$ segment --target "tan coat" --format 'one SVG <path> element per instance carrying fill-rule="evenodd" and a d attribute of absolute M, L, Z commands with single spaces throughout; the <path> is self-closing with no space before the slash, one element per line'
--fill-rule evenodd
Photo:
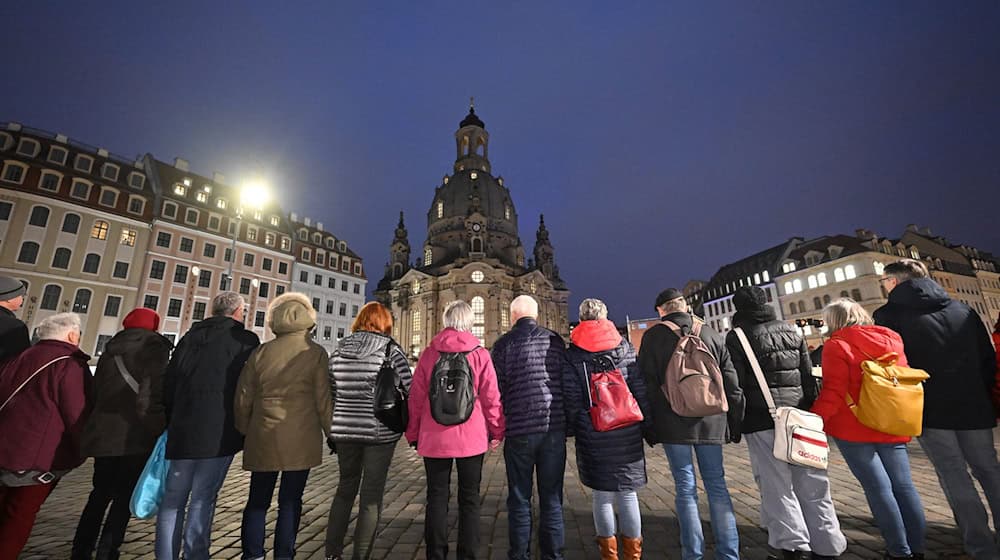
<path fill-rule="evenodd" d="M 238 430 L 246 435 L 243 463 L 244 470 L 262 472 L 306 470 L 321 464 L 325 436 L 329 434 L 333 405 L 327 376 L 328 356 L 323 348 L 311 340 L 309 331 L 315 324 L 316 314 L 307 297 L 298 293 L 287 293 L 275 299 L 269 307 L 269 325 L 277 338 L 260 346 L 247 361 L 239 380 L 235 398 L 235 424 Z"/>

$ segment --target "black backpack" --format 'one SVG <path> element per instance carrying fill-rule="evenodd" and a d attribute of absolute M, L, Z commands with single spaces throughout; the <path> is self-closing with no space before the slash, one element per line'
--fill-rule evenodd
<path fill-rule="evenodd" d="M 429 392 L 432 417 L 437 423 L 447 426 L 461 424 L 468 420 L 474 408 L 476 396 L 474 389 L 474 378 L 467 357 L 468 352 L 446 353 L 442 352 L 432 370 Z"/>
<path fill-rule="evenodd" d="M 390 341 L 386 347 L 384 358 L 376 378 L 374 401 L 374 414 L 377 419 L 394 433 L 404 433 L 408 423 L 408 413 L 407 392 L 392 362 L 391 355 L 396 346 Z"/>

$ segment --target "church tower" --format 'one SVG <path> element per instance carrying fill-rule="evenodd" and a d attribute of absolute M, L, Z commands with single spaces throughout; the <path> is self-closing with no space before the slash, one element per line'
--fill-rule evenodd
<path fill-rule="evenodd" d="M 509 188 L 502 177 L 493 175 L 489 154 L 490 137 L 485 125 L 470 102 L 469 112 L 460 122 L 455 135 L 456 156 L 451 175 L 445 175 L 435 190 L 427 214 L 427 235 L 415 262 L 410 266 L 410 248 L 401 216 L 390 250 L 390 262 L 374 296 L 394 313 L 394 337 L 414 357 L 442 327 L 440 317 L 446 304 L 456 299 L 466 300 L 472 307 L 474 314 L 473 333 L 488 347 L 510 328 L 509 303 L 515 297 L 525 292 L 538 300 L 540 310 L 539 323 L 568 337 L 567 303 L 569 292 L 559 276 L 548 231 L 542 221 L 537 232 L 533 263 L 528 263 L 518 230 L 518 217 Z"/>

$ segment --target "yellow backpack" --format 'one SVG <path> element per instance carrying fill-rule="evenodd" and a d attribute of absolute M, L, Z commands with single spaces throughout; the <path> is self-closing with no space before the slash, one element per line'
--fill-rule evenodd
<path fill-rule="evenodd" d="M 856 404 L 848 393 L 846 399 L 851 410 L 862 424 L 877 431 L 898 436 L 919 436 L 922 431 L 922 420 L 924 397 L 922 382 L 930 377 L 924 370 L 895 365 L 900 355 L 892 351 L 877 358 L 870 358 L 861 363 L 862 379 L 859 399 Z"/>

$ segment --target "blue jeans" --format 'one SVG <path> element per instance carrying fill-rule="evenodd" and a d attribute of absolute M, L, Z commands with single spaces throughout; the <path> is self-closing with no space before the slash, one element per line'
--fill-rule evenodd
<path fill-rule="evenodd" d="M 309 473 L 309 469 L 297 471 L 281 471 L 281 482 L 278 499 L 278 512 L 274 537 L 274 560 L 289 560 L 294 557 L 295 543 L 302 511 L 302 497 Z M 241 533 L 243 560 L 263 559 L 266 554 L 264 549 L 266 517 L 278 478 L 278 472 L 252 472 L 249 496 L 243 515 Z"/>
<path fill-rule="evenodd" d="M 176 560 L 180 557 L 182 537 L 185 560 L 208 560 L 211 541 L 211 531 L 217 497 L 234 456 L 224 456 L 209 459 L 171 460 L 164 495 L 156 521 L 155 557 L 159 560 Z"/>
<path fill-rule="evenodd" d="M 858 443 L 834 439 L 848 466 L 863 488 L 875 522 L 885 540 L 888 551 L 893 556 L 907 556 L 913 553 L 924 553 L 926 524 L 921 501 L 912 481 L 906 444 L 874 443 Z"/>
<path fill-rule="evenodd" d="M 955 431 L 934 429 L 925 429 L 918 441 L 935 468 L 940 483 L 962 534 L 965 551 L 975 559 L 994 559 L 1000 557 L 1000 552 L 994 532 L 990 529 L 989 520 L 977 490 L 969 474 L 969 469 L 982 487 L 991 511 L 995 528 L 1000 520 L 1000 469 L 994 444 L 993 431 L 989 429 Z"/>
<path fill-rule="evenodd" d="M 637 495 L 636 491 L 624 491 L 616 492 L 593 490 L 593 514 L 597 537 L 613 537 L 618 533 L 627 538 L 641 538 L 641 519 Z M 616 531 L 615 512 L 615 505 L 617 505 L 620 522 L 620 531 Z"/>
<path fill-rule="evenodd" d="M 715 542 L 715 560 L 739 560 L 739 537 L 733 507 L 725 480 L 722 446 L 718 444 L 692 445 L 680 444 L 663 444 L 674 480 L 676 497 L 675 502 L 680 529 L 683 560 L 701 560 L 704 553 L 704 538 L 698 504 L 697 490 L 693 463 L 695 455 L 708 497 L 711 524 Z"/>
<path fill-rule="evenodd" d="M 540 512 L 539 527 L 539 546 L 542 560 L 557 560 L 563 558 L 564 538 L 564 526 L 562 508 L 566 451 L 565 434 L 560 431 L 505 438 L 504 451 L 509 492 L 507 500 L 510 548 L 507 555 L 510 560 L 527 560 L 531 557 L 530 553 L 532 518 L 531 504 L 533 475 L 536 470 Z"/>

